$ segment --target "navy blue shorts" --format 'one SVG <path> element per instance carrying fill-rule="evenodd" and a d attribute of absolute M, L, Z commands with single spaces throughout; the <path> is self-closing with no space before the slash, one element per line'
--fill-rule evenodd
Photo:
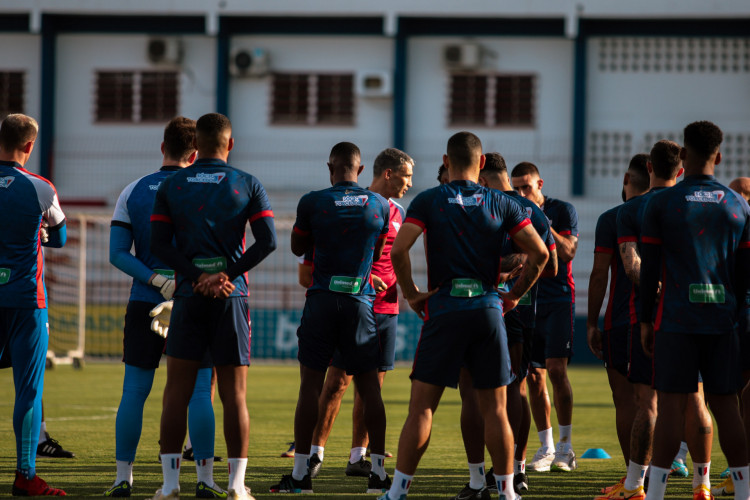
<path fill-rule="evenodd" d="M 297 358 L 303 366 L 320 371 L 326 371 L 336 351 L 340 353 L 341 368 L 351 376 L 377 369 L 379 364 L 380 350 L 372 304 L 363 302 L 347 295 L 329 292 L 319 292 L 308 296 L 306 300 L 300 326 L 297 332 L 299 349 Z"/>
<path fill-rule="evenodd" d="M 398 322 L 398 314 L 387 314 L 375 313 L 375 319 L 377 332 L 379 343 L 379 354 L 378 371 L 383 372 L 393 370 L 395 362 L 395 350 Z M 345 366 L 343 358 L 337 349 L 330 364 L 337 368 L 344 370 Z"/>
<path fill-rule="evenodd" d="M 145 369 L 157 369 L 166 344 L 166 339 L 151 330 L 151 323 L 153 319 L 149 315 L 150 311 L 159 304 L 131 300 L 127 305 L 124 328 L 123 349 L 123 362 L 129 365 Z"/>
<path fill-rule="evenodd" d="M 524 342 L 524 337 L 523 324 L 521 320 L 521 315 L 517 309 L 513 309 L 504 315 L 506 331 L 508 341 L 508 345 L 512 345 Z"/>
<path fill-rule="evenodd" d="M 653 375 L 653 359 L 647 356 L 642 347 L 640 328 L 640 324 L 638 323 L 631 326 L 628 337 L 629 361 L 627 377 L 629 382 L 642 384 L 652 386 L 654 382 Z"/>
<path fill-rule="evenodd" d="M 654 357 L 654 389 L 664 392 L 685 393 L 697 392 L 699 375 L 702 375 L 705 393 L 723 395 L 735 394 L 742 386 L 740 363 L 739 337 L 736 331 L 725 334 L 689 334 L 658 331 L 655 334 Z"/>
<path fill-rule="evenodd" d="M 531 366 L 544 369 L 546 359 L 553 358 L 571 358 L 573 354 L 574 316 L 575 303 L 558 302 L 556 303 L 537 304 L 537 312 Z"/>
<path fill-rule="evenodd" d="M 740 340 L 741 364 L 741 368 L 744 372 L 750 370 L 750 317 L 750 308 L 745 308 L 740 311 L 738 323 L 738 332 Z"/>
<path fill-rule="evenodd" d="M 423 382 L 444 387 L 457 387 L 461 367 L 465 366 L 470 372 L 474 387 L 478 389 L 496 388 L 510 384 L 514 379 L 511 368 L 506 332 L 501 310 L 493 308 L 444 313 L 429 319 L 423 325 L 414 360 L 411 378 Z"/>
<path fill-rule="evenodd" d="M 171 318 L 165 354 L 176 358 L 190 360 L 205 360 L 204 356 L 208 353 L 215 366 L 246 366 L 250 364 L 250 325 L 249 310 L 246 297 L 230 297 L 226 299 L 218 299 L 208 298 L 201 295 L 196 295 L 189 297 L 175 297 Z"/>
<path fill-rule="evenodd" d="M 624 325 L 611 328 L 613 329 L 603 331 L 602 336 L 602 347 L 604 362 L 604 366 L 609 369 L 613 369 L 624 376 L 627 376 L 629 359 L 628 338 L 630 330 L 630 325 Z"/>

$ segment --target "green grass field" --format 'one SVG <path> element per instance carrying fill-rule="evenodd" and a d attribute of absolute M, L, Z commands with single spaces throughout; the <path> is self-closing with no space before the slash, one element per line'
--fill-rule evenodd
<path fill-rule="evenodd" d="M 76 453 L 76 459 L 38 459 L 38 473 L 53 486 L 63 488 L 72 497 L 100 496 L 115 480 L 115 419 L 124 371 L 121 363 L 89 363 L 80 371 L 63 365 L 47 372 L 44 401 L 49 432 L 68 449 Z M 616 482 L 625 472 L 614 429 L 614 412 L 604 370 L 599 367 L 574 367 L 570 370 L 575 399 L 573 443 L 578 456 L 588 448 L 603 448 L 612 456 L 611 460 L 578 460 L 579 469 L 571 473 L 530 473 L 531 492 L 523 496 L 525 500 L 554 498 L 573 499 L 593 498 L 600 488 Z M 272 498 L 267 489 L 283 474 L 291 472 L 292 460 L 278 457 L 292 438 L 292 423 L 298 387 L 298 369 L 296 365 L 258 364 L 250 368 L 248 384 L 248 406 L 252 417 L 247 482 L 257 499 Z M 460 401 L 457 391 L 447 389 L 435 418 L 431 443 L 419 467 L 409 497 L 429 499 L 452 498 L 469 479 L 459 428 Z M 322 472 L 314 484 L 316 498 L 375 498 L 360 492 L 366 491 L 366 479 L 345 477 L 344 470 L 350 444 L 351 394 L 348 394 L 326 450 Z M 165 373 L 164 368 L 158 370 L 152 394 L 146 404 L 143 431 L 134 472 L 134 498 L 147 498 L 161 485 L 161 470 L 158 461 L 158 426 Z M 13 397 L 11 370 L 0 370 L 0 496 L 9 496 L 15 467 L 15 449 L 12 425 Z M 399 434 L 406 415 L 409 396 L 409 367 L 399 367 L 387 376 L 383 394 L 388 416 L 387 449 L 395 453 Z M 691 498 L 690 479 L 671 479 L 667 498 Z M 183 496 L 193 496 L 196 477 L 193 463 L 185 463 L 181 477 Z M 217 419 L 217 454 L 226 457 L 221 424 L 222 407 L 217 397 L 215 408 Z M 718 484 L 718 474 L 727 464 L 714 438 L 713 479 Z M 216 481 L 223 486 L 227 483 L 226 461 L 216 465 Z M 532 425 L 529 449 L 529 458 L 539 445 Z M 386 468 L 392 474 L 396 461 L 395 457 L 387 461 Z"/>

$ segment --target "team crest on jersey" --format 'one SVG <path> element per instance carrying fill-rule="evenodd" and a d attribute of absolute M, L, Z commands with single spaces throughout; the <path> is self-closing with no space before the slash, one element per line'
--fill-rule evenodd
<path fill-rule="evenodd" d="M 469 197 L 462 197 L 460 193 L 454 198 L 448 198 L 448 204 L 456 204 L 467 207 L 468 206 L 477 206 L 481 205 L 483 198 L 483 194 L 475 194 Z"/>
<path fill-rule="evenodd" d="M 226 174 L 222 172 L 216 173 L 212 173 L 198 172 L 195 177 L 187 177 L 187 182 L 194 183 L 219 184 L 226 176 Z"/>
<path fill-rule="evenodd" d="M 148 186 L 150 191 L 157 191 L 161 183 L 161 182 L 156 183 L 158 184 L 152 184 Z"/>
<path fill-rule="evenodd" d="M 531 207 L 525 207 L 525 208 L 527 215 L 529 218 L 532 217 L 533 211 Z"/>
<path fill-rule="evenodd" d="M 686 200 L 690 202 L 709 203 L 720 203 L 724 196 L 725 196 L 725 192 L 721 190 L 717 190 L 713 191 L 696 191 L 691 195 L 686 195 Z"/>
<path fill-rule="evenodd" d="M 359 196 L 344 195 L 341 200 L 334 201 L 336 206 L 365 206 L 368 199 L 368 195 L 357 195 Z"/>
<path fill-rule="evenodd" d="M 5 177 L 0 177 L 0 188 L 7 188 L 12 184 L 16 177 L 12 176 L 7 176 Z"/>

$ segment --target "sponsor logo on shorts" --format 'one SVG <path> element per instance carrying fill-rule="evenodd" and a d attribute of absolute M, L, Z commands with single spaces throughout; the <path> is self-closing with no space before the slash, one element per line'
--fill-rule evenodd
<path fill-rule="evenodd" d="M 195 177 L 187 177 L 187 182 L 192 183 L 218 184 L 226 177 L 226 173 L 221 172 L 217 173 L 210 173 L 198 172 Z"/>
<path fill-rule="evenodd" d="M 335 206 L 363 206 L 367 203 L 368 197 L 367 195 L 360 195 L 356 196 L 346 195 L 340 200 L 335 201 Z"/>
<path fill-rule="evenodd" d="M 686 200 L 690 202 L 709 203 L 720 203 L 724 196 L 725 196 L 725 192 L 720 190 L 714 191 L 696 191 L 691 195 L 686 195 Z"/>
<path fill-rule="evenodd" d="M 464 197 L 459 194 L 454 198 L 448 198 L 448 204 L 455 204 L 467 207 L 468 206 L 477 206 L 482 205 L 483 195 L 479 194 L 475 194 L 469 197 Z"/>
<path fill-rule="evenodd" d="M 0 177 L 0 188 L 7 188 L 12 184 L 16 177 L 12 176 L 7 176 L 5 177 Z"/>

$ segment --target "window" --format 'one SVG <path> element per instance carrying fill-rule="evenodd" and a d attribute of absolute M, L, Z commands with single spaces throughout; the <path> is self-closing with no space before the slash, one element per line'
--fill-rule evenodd
<path fill-rule="evenodd" d="M 161 122 L 171 119 L 177 114 L 178 102 L 178 73 L 173 71 L 146 71 L 142 72 L 134 71 L 101 71 L 96 73 L 96 103 L 95 118 L 97 122 L 137 123 L 142 122 Z"/>
<path fill-rule="evenodd" d="M 299 74 L 277 73 L 273 75 L 271 120 L 272 124 L 321 125 L 354 125 L 354 99 L 353 82 L 354 78 L 352 74 Z"/>
<path fill-rule="evenodd" d="M 530 75 L 451 74 L 450 82 L 449 125 L 461 125 L 497 127 L 512 126 L 526 127 L 534 125 L 534 89 L 535 77 Z"/>
<path fill-rule="evenodd" d="M 24 73 L 19 71 L 0 71 L 0 119 L 4 119 L 8 114 L 15 113 L 23 113 L 24 109 Z"/>

